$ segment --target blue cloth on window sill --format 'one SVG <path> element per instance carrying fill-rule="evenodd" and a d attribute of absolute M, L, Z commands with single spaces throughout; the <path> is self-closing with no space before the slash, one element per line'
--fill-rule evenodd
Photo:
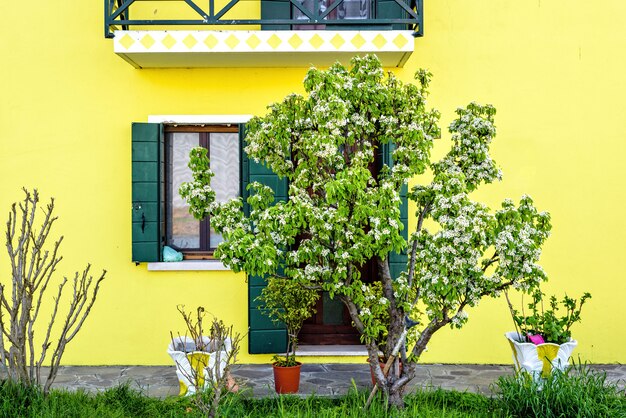
<path fill-rule="evenodd" d="M 183 253 L 179 252 L 168 246 L 164 246 L 163 249 L 163 261 L 166 262 L 175 262 L 182 261 L 183 259 Z"/>

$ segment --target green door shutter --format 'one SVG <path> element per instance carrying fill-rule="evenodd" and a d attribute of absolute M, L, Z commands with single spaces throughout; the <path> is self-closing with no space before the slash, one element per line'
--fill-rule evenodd
<path fill-rule="evenodd" d="M 261 0 L 261 19 L 265 20 L 278 19 L 291 19 L 291 2 L 288 0 Z M 291 29 L 290 25 L 261 25 L 261 30 L 289 30 Z"/>
<path fill-rule="evenodd" d="M 408 258 L 406 251 L 402 251 L 401 253 L 391 252 L 389 255 L 389 267 L 392 278 L 395 279 L 399 277 L 401 272 L 406 269 Z M 400 219 L 404 226 L 402 234 L 405 240 L 408 239 L 408 201 L 407 196 L 408 186 L 403 184 L 400 194 L 401 199 L 400 208 Z M 393 160 L 392 155 L 395 145 L 391 143 L 383 144 L 379 152 L 382 164 L 389 166 L 393 166 Z"/>
<path fill-rule="evenodd" d="M 283 352 L 287 350 L 287 335 L 285 327 L 274 323 L 264 312 L 263 308 L 256 299 L 266 285 L 266 281 L 263 277 L 248 276 L 249 340 L 249 353 L 254 354 Z M 287 179 L 281 179 L 266 167 L 249 159 L 243 150 L 245 143 L 245 125 L 240 125 L 241 162 L 242 160 L 241 175 L 242 183 L 241 195 L 244 201 L 244 212 L 249 215 L 249 208 L 246 202 L 248 196 L 247 185 L 251 182 L 259 182 L 268 186 L 274 190 L 276 201 L 287 201 Z"/>
<path fill-rule="evenodd" d="M 161 257 L 164 229 L 164 142 L 163 125 L 152 123 L 132 123 L 132 262 L 153 262 L 160 261 Z"/>
<path fill-rule="evenodd" d="M 387 18 L 385 19 L 400 18 L 407 18 L 407 14 L 405 10 L 394 0 L 376 0 L 376 18 L 380 19 Z M 389 29 L 398 30 L 405 30 L 409 27 L 405 24 L 393 24 L 395 25 L 390 25 Z M 383 27 L 379 26 L 377 27 L 379 30 Z"/>

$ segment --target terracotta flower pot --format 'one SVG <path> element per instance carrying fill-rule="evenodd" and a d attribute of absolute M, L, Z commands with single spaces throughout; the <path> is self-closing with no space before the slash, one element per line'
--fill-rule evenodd
<path fill-rule="evenodd" d="M 273 365 L 273 369 L 275 385 L 275 389 L 277 393 L 281 394 L 298 393 L 299 388 L 301 369 L 301 363 L 297 363 L 297 366 L 285 367 L 277 366 L 275 362 Z"/>
<path fill-rule="evenodd" d="M 376 385 L 376 379 L 373 371 L 370 365 L 370 371 L 372 384 L 375 385 Z M 379 365 L 380 367 L 383 372 L 384 372 L 385 363 L 382 358 L 381 360 L 380 358 Z M 402 373 L 403 367 L 402 363 L 400 363 L 400 373 Z M 391 367 L 389 371 L 391 373 L 393 370 Z M 368 363 L 369 365 L 369 360 Z"/>

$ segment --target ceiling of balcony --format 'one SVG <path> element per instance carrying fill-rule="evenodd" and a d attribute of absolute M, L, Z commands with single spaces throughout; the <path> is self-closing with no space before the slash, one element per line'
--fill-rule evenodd
<path fill-rule="evenodd" d="M 411 31 L 376 30 L 362 31 L 335 31 L 323 30 L 289 31 L 216 31 L 212 30 L 178 31 L 154 30 L 152 31 L 115 31 L 114 36 L 114 52 L 137 68 L 188 68 L 211 67 L 308 67 L 312 65 L 323 67 L 339 61 L 345 64 L 355 55 L 376 54 L 386 67 L 402 67 L 414 49 L 414 39 Z"/>

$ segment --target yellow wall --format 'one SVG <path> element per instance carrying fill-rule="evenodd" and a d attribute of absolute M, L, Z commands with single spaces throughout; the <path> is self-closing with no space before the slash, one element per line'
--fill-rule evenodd
<path fill-rule="evenodd" d="M 266 104 L 300 89 L 305 69 L 256 69 L 136 70 L 113 53 L 111 40 L 103 39 L 101 2 L 76 2 L 70 9 L 39 2 L 35 8 L 8 1 L 0 2 L 0 58 L 0 214 L 6 215 L 10 203 L 21 198 L 20 187 L 39 188 L 43 195 L 57 198 L 58 234 L 65 235 L 60 273 L 69 275 L 89 260 L 95 268 L 110 271 L 97 304 L 82 333 L 68 347 L 65 364 L 169 364 L 165 351 L 170 331 L 183 330 L 175 306 L 183 302 L 189 309 L 201 304 L 243 333 L 246 327 L 247 291 L 243 276 L 225 272 L 153 273 L 130 262 L 130 127 L 132 121 L 146 121 L 149 114 L 263 114 Z M 443 111 L 442 126 L 449 124 L 455 108 L 472 100 L 495 104 L 499 134 L 492 153 L 504 171 L 504 182 L 484 188 L 477 196 L 494 206 L 503 198 L 531 194 L 539 207 L 552 212 L 554 228 L 541 260 L 551 279 L 547 290 L 577 295 L 587 290 L 594 295 L 575 330 L 582 359 L 598 363 L 626 361 L 623 319 L 626 315 L 623 260 L 626 247 L 625 187 L 626 124 L 624 120 L 626 27 L 618 17 L 626 15 L 626 1 L 609 0 L 593 5 L 581 0 L 567 2 L 498 0 L 474 2 L 463 0 L 426 1 L 426 36 L 416 40 L 416 51 L 398 74 L 408 82 L 417 67 L 426 67 L 434 73 L 431 104 Z M 444 331 L 434 337 L 424 362 L 510 363 L 510 351 L 502 336 L 511 326 L 504 300 L 487 300 L 471 311 L 469 324 L 461 331 Z M 0 252 L 0 281 L 7 279 L 7 262 L 4 251 Z M 240 362 L 266 362 L 270 357 L 242 354 Z M 436 155 L 445 151 L 445 140 L 437 147 Z"/>

